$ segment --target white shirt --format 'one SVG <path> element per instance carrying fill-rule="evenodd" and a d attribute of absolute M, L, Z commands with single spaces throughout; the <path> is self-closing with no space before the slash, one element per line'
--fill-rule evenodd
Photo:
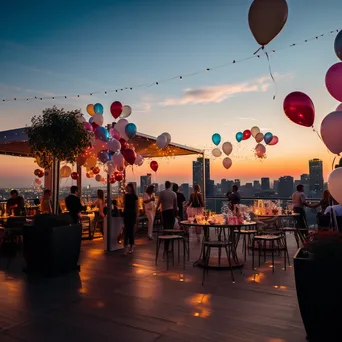
<path fill-rule="evenodd" d="M 342 216 L 342 205 L 335 205 L 331 206 L 327 207 L 327 208 L 324 213 L 326 216 L 326 214 L 330 214 L 332 208 L 336 215 L 337 216 Z"/>
<path fill-rule="evenodd" d="M 302 192 L 296 191 L 292 196 L 293 205 L 294 209 L 295 207 L 299 208 L 303 208 L 305 203 L 306 203 L 306 197 L 304 193 Z"/>
<path fill-rule="evenodd" d="M 177 201 L 177 196 L 175 192 L 174 192 L 170 189 L 166 189 L 162 191 L 161 191 L 159 196 L 159 200 L 161 204 L 162 211 L 171 210 L 175 209 L 174 206 L 174 202 Z"/>
<path fill-rule="evenodd" d="M 147 203 L 145 203 L 144 202 L 145 210 L 153 210 L 154 208 L 154 201 L 151 201 Z M 152 197 L 152 195 L 149 195 L 149 194 L 145 192 L 143 196 L 143 201 L 146 201 L 151 199 Z"/>

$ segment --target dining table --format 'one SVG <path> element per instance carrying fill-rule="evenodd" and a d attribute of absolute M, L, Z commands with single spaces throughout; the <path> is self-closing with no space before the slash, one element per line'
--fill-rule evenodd
<path fill-rule="evenodd" d="M 193 264 L 194 268 L 196 266 L 204 267 L 204 252 L 204 242 L 212 240 L 212 232 L 216 233 L 217 237 L 217 240 L 221 241 L 225 240 L 231 242 L 232 256 L 230 263 L 228 262 L 227 258 L 223 258 L 220 260 L 216 257 L 211 257 L 208 267 L 212 268 L 221 269 L 240 268 L 244 266 L 244 262 L 240 261 L 237 250 L 238 245 L 240 237 L 240 233 L 241 229 L 252 230 L 256 230 L 257 223 L 253 221 L 245 221 L 241 223 L 224 223 L 226 224 L 211 223 L 207 221 L 199 223 L 195 222 L 185 221 L 181 221 L 180 225 L 187 228 L 194 227 L 201 227 L 203 230 L 203 235 L 201 249 L 199 257 Z"/>

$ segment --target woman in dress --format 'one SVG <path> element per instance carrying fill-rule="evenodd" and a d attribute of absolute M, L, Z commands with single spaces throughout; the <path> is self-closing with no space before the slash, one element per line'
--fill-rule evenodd
<path fill-rule="evenodd" d="M 153 235 L 152 237 L 153 232 L 153 228 L 155 215 L 155 204 L 154 187 L 155 186 L 151 185 L 149 186 L 148 186 L 144 194 L 143 200 L 145 212 L 148 220 L 148 236 L 149 240 L 153 240 Z"/>
<path fill-rule="evenodd" d="M 102 234 L 103 236 L 103 225 L 105 217 L 105 213 L 104 211 L 105 207 L 105 203 L 104 194 L 103 190 L 99 189 L 97 192 L 97 199 L 94 204 L 97 208 L 98 210 L 98 214 L 94 217 L 96 217 L 96 220 L 95 227 L 99 226 Z"/>
<path fill-rule="evenodd" d="M 124 254 L 131 253 L 133 252 L 134 240 L 134 232 L 138 216 L 138 198 L 135 192 L 134 186 L 130 182 L 126 187 L 126 192 L 124 198 L 124 242 L 125 250 Z"/>
<path fill-rule="evenodd" d="M 41 214 L 50 214 L 52 213 L 51 196 L 51 190 L 46 190 L 48 189 L 44 190 L 43 194 L 40 200 L 40 210 Z"/>
<path fill-rule="evenodd" d="M 204 202 L 203 197 L 201 193 L 201 189 L 199 185 L 195 183 L 194 190 L 194 191 L 190 196 L 189 202 L 187 206 L 188 207 L 187 212 L 191 212 L 192 216 L 201 215 L 203 214 L 204 208 Z M 195 230 L 197 237 L 197 241 L 200 242 L 201 227 L 196 227 Z"/>

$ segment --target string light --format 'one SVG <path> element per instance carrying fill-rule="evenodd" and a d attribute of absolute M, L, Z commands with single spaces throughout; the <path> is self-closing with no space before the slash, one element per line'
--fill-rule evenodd
<path fill-rule="evenodd" d="M 221 65 L 210 67 L 194 72 L 164 79 L 150 83 L 144 83 L 139 85 L 128 87 L 115 89 L 111 89 L 104 91 L 86 93 L 75 95 L 71 95 L 43 97 L 22 98 L 6 99 L 2 99 L 2 102 L 7 102 L 25 100 L 27 101 L 40 99 L 41 100 L 45 100 L 59 98 L 64 98 L 76 96 L 79 98 L 82 96 L 88 96 L 105 94 L 106 95 L 111 92 L 115 92 L 127 90 L 132 91 L 134 87 L 135 89 L 144 87 L 147 88 L 158 85 L 175 80 L 176 79 L 181 80 L 200 74 L 204 72 L 210 72 L 214 70 L 223 68 L 233 64 L 242 63 L 254 58 L 259 58 L 262 56 L 259 54 L 254 54 L 250 56 L 240 59 L 235 59 L 231 61 L 225 63 Z M 311 41 L 317 41 L 319 38 L 337 33 L 341 30 L 340 29 L 336 29 L 304 40 L 299 42 L 288 45 L 278 49 L 273 49 L 268 51 L 262 50 L 263 54 L 262 55 L 272 54 L 288 48 L 295 47 L 301 44 L 307 43 Z"/>

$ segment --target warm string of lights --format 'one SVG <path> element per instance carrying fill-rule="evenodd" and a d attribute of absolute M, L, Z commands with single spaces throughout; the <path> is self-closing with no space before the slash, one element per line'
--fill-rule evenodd
<path fill-rule="evenodd" d="M 1 99 L 1 102 L 26 101 L 35 100 L 49 100 L 62 99 L 75 98 L 77 99 L 83 96 L 104 95 L 111 93 L 116 93 L 126 91 L 131 91 L 135 89 L 142 88 L 149 88 L 155 86 L 175 80 L 180 80 L 204 73 L 212 71 L 226 67 L 235 64 L 245 62 L 252 59 L 259 58 L 263 56 L 267 57 L 271 54 L 290 48 L 313 41 L 315 41 L 325 36 L 331 35 L 339 32 L 341 29 L 335 29 L 328 32 L 317 35 L 312 37 L 280 48 L 267 51 L 263 49 L 256 53 L 248 57 L 240 59 L 235 59 L 226 63 L 219 65 L 202 69 L 195 72 L 179 75 L 168 78 L 162 79 L 149 83 L 145 83 L 138 85 L 113 89 L 109 89 L 101 91 L 96 91 L 88 93 L 78 94 L 74 94 L 54 96 L 45 96 L 23 97 L 17 97 L 5 99 Z"/>

